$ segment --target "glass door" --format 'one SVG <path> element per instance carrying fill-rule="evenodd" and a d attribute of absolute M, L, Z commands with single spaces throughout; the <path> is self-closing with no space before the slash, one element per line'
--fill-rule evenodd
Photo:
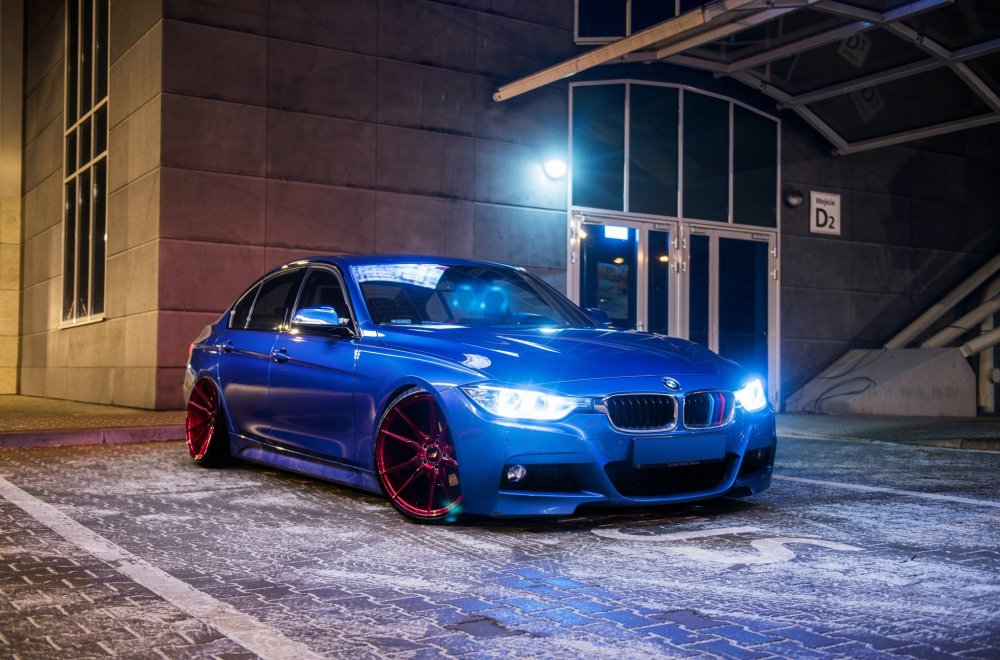
<path fill-rule="evenodd" d="M 778 344 L 777 339 L 777 261 L 775 234 L 715 228 L 709 226 L 687 225 L 682 267 L 685 304 L 683 308 L 685 319 L 683 324 L 688 339 L 702 344 L 743 366 L 766 380 L 772 401 L 777 401 Z"/>

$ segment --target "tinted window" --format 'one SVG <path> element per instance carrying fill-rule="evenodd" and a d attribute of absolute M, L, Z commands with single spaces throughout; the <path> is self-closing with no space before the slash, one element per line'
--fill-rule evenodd
<path fill-rule="evenodd" d="M 677 216 L 678 158 L 678 91 L 674 88 L 645 85 L 630 85 L 629 211 L 671 216 Z"/>
<path fill-rule="evenodd" d="M 229 327 L 236 329 L 246 329 L 252 305 L 261 286 L 258 285 L 253 287 L 243 295 L 234 307 L 231 315 Z"/>
<path fill-rule="evenodd" d="M 722 221 L 728 221 L 729 181 L 729 102 L 697 93 L 685 93 L 683 97 L 684 128 L 683 133 L 684 154 L 683 161 L 683 216 L 689 218 Z"/>
<path fill-rule="evenodd" d="M 577 6 L 578 32 L 579 37 L 612 37 L 625 35 L 626 0 L 578 0 Z"/>
<path fill-rule="evenodd" d="M 631 0 L 631 31 L 634 33 L 651 26 L 674 17 L 674 2 L 661 0 Z"/>
<path fill-rule="evenodd" d="M 573 167 L 572 197 L 574 205 L 586 207 L 620 210 L 624 209 L 625 99 L 625 85 L 598 85 L 576 87 L 573 92 L 573 151 L 572 155 Z"/>
<path fill-rule="evenodd" d="M 349 310 L 339 278 L 331 271 L 324 269 L 314 269 L 309 272 L 301 293 L 297 307 L 299 309 L 310 307 L 330 307 L 337 311 L 338 316 L 342 318 L 349 318 Z"/>
<path fill-rule="evenodd" d="M 735 223 L 769 227 L 777 227 L 776 201 L 777 193 L 777 123 L 739 106 L 734 106 L 733 183 L 733 219 Z"/>
<path fill-rule="evenodd" d="M 267 280 L 261 285 L 259 294 L 253 306 L 247 329 L 254 330 L 277 330 L 284 322 L 303 274 L 303 270 L 297 270 L 281 274 Z"/>

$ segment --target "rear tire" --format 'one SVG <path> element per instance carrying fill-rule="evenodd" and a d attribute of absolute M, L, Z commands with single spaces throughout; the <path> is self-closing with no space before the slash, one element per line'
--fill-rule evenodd
<path fill-rule="evenodd" d="M 192 459 L 196 463 L 205 467 L 221 467 L 231 462 L 231 456 L 226 419 L 222 411 L 221 398 L 215 385 L 210 379 L 204 378 L 196 383 L 188 400 L 186 422 L 185 426 L 187 446 Z"/>

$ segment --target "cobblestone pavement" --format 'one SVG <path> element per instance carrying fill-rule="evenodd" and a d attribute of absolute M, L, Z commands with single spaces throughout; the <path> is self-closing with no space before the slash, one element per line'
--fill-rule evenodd
<path fill-rule="evenodd" d="M 423 527 L 403 521 L 385 500 L 356 491 L 248 465 L 213 471 L 190 465 L 182 443 L 0 450 L 0 658 L 144 657 L 302 657 L 302 648 L 321 656 L 382 657 L 522 656 L 531 657 L 1000 657 L 1000 454 L 896 445 L 787 439 L 779 447 L 778 476 L 772 489 L 754 499 L 651 509 L 598 511 L 552 521 L 469 521 L 450 527 Z"/>

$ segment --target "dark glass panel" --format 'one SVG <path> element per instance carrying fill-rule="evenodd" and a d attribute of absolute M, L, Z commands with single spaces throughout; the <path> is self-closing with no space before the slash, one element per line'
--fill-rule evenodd
<path fill-rule="evenodd" d="M 974 72 L 981 77 L 994 92 L 1000 94 L 1000 51 L 993 54 L 968 61 L 967 63 Z"/>
<path fill-rule="evenodd" d="M 670 236 L 668 232 L 650 231 L 649 236 L 647 257 L 648 271 L 648 299 L 647 303 L 648 331 L 665 334 L 669 334 L 669 274 L 670 270 L 669 257 L 669 248 Z"/>
<path fill-rule="evenodd" d="M 102 313 L 104 309 L 106 234 L 106 210 L 107 202 L 106 171 L 107 159 L 105 158 L 94 165 L 93 172 L 94 179 L 92 188 L 93 200 L 93 269 L 91 314 L 97 314 Z"/>
<path fill-rule="evenodd" d="M 768 244 L 764 242 L 724 238 L 719 238 L 719 353 L 724 357 L 734 360 L 752 372 L 763 377 L 767 376 L 768 282 Z"/>
<path fill-rule="evenodd" d="M 80 8 L 80 25 L 81 29 L 79 53 L 80 82 L 79 91 L 79 116 L 85 114 L 93 106 L 92 95 L 92 68 L 93 62 L 92 58 L 93 42 L 93 0 L 82 0 Z"/>
<path fill-rule="evenodd" d="M 734 106 L 733 127 L 733 222 L 743 224 L 767 227 L 777 227 L 777 123 L 756 113 L 738 106 Z"/>
<path fill-rule="evenodd" d="M 74 129 L 66 136 L 65 145 L 65 175 L 70 176 L 77 168 L 77 156 L 76 152 L 77 146 L 77 137 L 78 129 Z"/>
<path fill-rule="evenodd" d="M 607 314 L 615 327 L 630 329 L 636 326 L 637 254 L 637 230 L 633 228 L 595 225 L 585 225 L 586 237 L 581 240 L 580 290 L 583 307 L 598 308 Z"/>
<path fill-rule="evenodd" d="M 684 109 L 683 113 L 683 214 L 685 218 L 728 221 L 729 161 L 729 102 L 697 93 L 685 92 L 683 96 Z"/>
<path fill-rule="evenodd" d="M 79 137 L 79 144 L 77 168 L 81 168 L 91 160 L 93 153 L 91 149 L 91 142 L 92 118 L 88 118 L 81 123 L 78 131 Z"/>
<path fill-rule="evenodd" d="M 810 9 L 801 9 L 796 12 L 784 15 L 778 20 L 774 20 L 747 28 L 727 37 L 709 43 L 692 50 L 690 54 L 728 63 L 748 57 L 850 24 L 852 19 L 828 14 Z"/>
<path fill-rule="evenodd" d="M 959 2 L 938 8 L 932 11 L 924 12 L 903 22 L 922 35 L 942 44 L 950 50 L 954 50 L 1000 37 L 1000 4 L 995 0 L 963 0 Z"/>
<path fill-rule="evenodd" d="M 91 192 L 90 187 L 91 171 L 87 170 L 78 176 L 77 203 L 77 219 L 78 223 L 77 234 L 76 275 L 77 282 L 76 289 L 76 316 L 87 316 L 91 314 L 90 307 L 90 276 L 91 234 Z"/>
<path fill-rule="evenodd" d="M 675 3 L 671 0 L 631 0 L 631 31 L 634 33 L 674 17 Z"/>
<path fill-rule="evenodd" d="M 341 318 L 349 317 L 349 311 L 339 279 L 334 273 L 325 269 L 311 269 L 308 275 L 298 301 L 298 308 L 325 306 L 334 308 Z"/>
<path fill-rule="evenodd" d="M 276 276 L 264 282 L 253 306 L 250 319 L 246 328 L 252 330 L 277 330 L 285 322 L 288 311 L 292 304 L 303 274 L 303 270 L 299 269 Z"/>
<path fill-rule="evenodd" d="M 709 248 L 710 240 L 708 236 L 695 234 L 690 236 L 689 259 L 689 280 L 688 303 L 689 321 L 688 336 L 691 341 L 707 346 L 709 342 Z"/>
<path fill-rule="evenodd" d="M 75 298 L 74 284 L 75 280 L 76 219 L 76 179 L 67 183 L 65 187 L 64 212 L 63 279 L 63 319 L 71 319 L 74 315 L 73 307 Z"/>
<path fill-rule="evenodd" d="M 67 5 L 68 10 L 67 25 L 67 53 L 69 54 L 66 58 L 66 126 L 68 127 L 75 123 L 78 116 L 78 100 L 77 96 L 78 84 L 78 49 L 79 37 L 78 33 L 79 27 L 78 0 L 68 0 Z"/>
<path fill-rule="evenodd" d="M 859 141 L 989 113 L 991 109 L 976 93 L 947 68 L 941 68 L 855 92 L 819 101 L 806 106 L 849 142 Z"/>
<path fill-rule="evenodd" d="M 624 210 L 624 163 L 625 141 L 624 122 L 625 102 L 625 85 L 576 86 L 573 91 L 573 156 L 573 205 L 616 210 Z"/>
<path fill-rule="evenodd" d="M 230 320 L 230 327 L 236 329 L 246 329 L 249 318 L 250 312 L 260 287 L 259 285 L 254 287 L 243 295 L 233 308 Z"/>
<path fill-rule="evenodd" d="M 578 36 L 583 38 L 592 37 L 620 37 L 625 35 L 626 17 L 626 0 L 578 0 L 577 6 Z"/>
<path fill-rule="evenodd" d="M 94 142 L 93 153 L 95 157 L 99 155 L 107 149 L 107 103 L 95 112 L 94 117 L 94 121 L 93 138 Z"/>
<path fill-rule="evenodd" d="M 678 92 L 675 88 L 633 84 L 630 88 L 629 189 L 629 211 L 671 216 L 677 216 L 678 156 Z"/>
<path fill-rule="evenodd" d="M 96 5 L 95 52 L 95 103 L 107 96 L 108 74 L 108 0 L 97 0 Z"/>

